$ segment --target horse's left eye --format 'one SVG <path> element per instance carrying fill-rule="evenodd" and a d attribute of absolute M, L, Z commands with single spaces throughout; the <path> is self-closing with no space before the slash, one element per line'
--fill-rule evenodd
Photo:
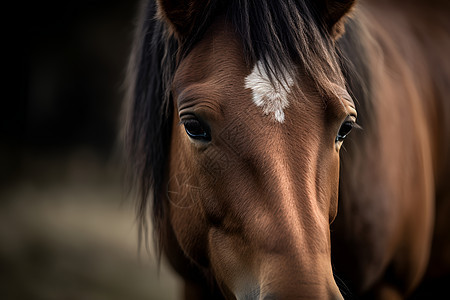
<path fill-rule="evenodd" d="M 345 121 L 341 126 L 338 133 L 336 137 L 336 142 L 342 142 L 347 136 L 350 133 L 354 126 L 355 122 L 353 121 Z"/>
<path fill-rule="evenodd" d="M 206 142 L 211 140 L 211 135 L 210 137 L 209 131 L 206 126 L 203 125 L 199 120 L 195 119 L 189 119 L 182 121 L 183 124 L 186 132 L 190 138 L 197 140 L 204 141 Z"/>

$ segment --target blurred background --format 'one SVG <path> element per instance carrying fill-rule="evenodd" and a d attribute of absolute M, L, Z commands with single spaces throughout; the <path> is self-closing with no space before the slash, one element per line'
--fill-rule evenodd
<path fill-rule="evenodd" d="M 179 295 L 179 281 L 164 261 L 159 269 L 153 253 L 147 254 L 145 250 L 138 254 L 137 229 L 134 213 L 134 204 L 125 191 L 121 163 L 121 146 L 118 139 L 123 92 L 123 82 L 138 6 L 137 0 L 109 0 L 50 1 L 18 2 L 13 8 L 4 8 L 3 13 L 12 14 L 2 43 L 7 51 L 3 58 L 5 81 L 1 107 L 0 130 L 0 299 L 176 299 Z"/>

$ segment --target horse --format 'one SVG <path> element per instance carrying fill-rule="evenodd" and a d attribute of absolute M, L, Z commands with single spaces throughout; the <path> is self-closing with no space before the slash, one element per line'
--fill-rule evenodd
<path fill-rule="evenodd" d="M 165 257 L 183 280 L 185 299 L 343 299 L 400 299 L 442 291 L 450 281 L 450 100 L 450 31 L 449 5 L 444 1 L 430 1 L 278 0 L 208 0 L 147 0 L 142 3 L 128 71 L 125 140 L 131 179 L 139 194 L 137 212 L 142 237 L 146 239 L 150 217 L 159 257 Z"/>

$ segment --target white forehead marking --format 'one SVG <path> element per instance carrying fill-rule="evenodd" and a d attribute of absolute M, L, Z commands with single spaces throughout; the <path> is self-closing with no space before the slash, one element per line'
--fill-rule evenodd
<path fill-rule="evenodd" d="M 293 79 L 286 71 L 284 75 L 285 80 L 275 81 L 272 85 L 272 83 L 260 60 L 255 65 L 251 73 L 245 79 L 245 87 L 252 90 L 253 101 L 258 107 L 262 107 L 264 114 L 268 115 L 273 113 L 274 118 L 281 123 L 283 123 L 285 118 L 284 110 L 289 104 L 287 97 L 294 82 Z"/>

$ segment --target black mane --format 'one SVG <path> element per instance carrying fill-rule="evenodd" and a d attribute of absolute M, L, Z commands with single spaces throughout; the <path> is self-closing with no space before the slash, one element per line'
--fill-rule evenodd
<path fill-rule="evenodd" d="M 138 220 L 140 224 L 140 237 L 148 238 L 141 230 L 147 231 L 147 215 L 151 209 L 156 232 L 160 229 L 160 221 L 163 215 L 163 204 L 159 197 L 164 191 L 163 183 L 165 166 L 168 151 L 171 132 L 172 110 L 166 91 L 175 67 L 175 57 L 178 45 L 175 39 L 167 35 L 165 25 L 156 18 L 157 9 L 155 1 L 144 1 L 142 6 L 135 38 L 135 44 L 130 58 L 127 82 L 128 88 L 124 138 L 125 150 L 127 157 L 127 167 L 132 187 L 137 188 L 140 199 L 138 203 Z M 149 200 L 153 202 L 151 207 L 148 204 Z"/>
<path fill-rule="evenodd" d="M 251 67 L 257 60 L 261 60 L 272 80 L 284 80 L 280 78 L 286 69 L 293 75 L 298 71 L 292 66 L 301 66 L 308 75 L 316 82 L 318 90 L 324 94 L 335 94 L 334 86 L 345 86 L 345 81 L 340 70 L 339 57 L 336 53 L 334 42 L 327 32 L 324 21 L 320 17 L 313 2 L 309 0 L 282 0 L 278 1 L 268 0 L 255 1 L 249 0 L 212 0 L 209 9 L 196 29 L 180 43 L 173 37 L 169 35 L 165 23 L 156 17 L 156 1 L 149 1 L 144 6 L 136 37 L 134 50 L 130 62 L 128 85 L 128 99 L 127 122 L 125 130 L 125 141 L 129 160 L 128 165 L 132 173 L 132 180 L 140 192 L 140 199 L 138 207 L 138 217 L 145 230 L 147 215 L 152 209 L 155 232 L 161 232 L 165 204 L 161 199 L 166 187 L 164 183 L 171 131 L 172 117 L 172 106 L 169 88 L 178 61 L 185 57 L 218 15 L 224 15 L 235 29 L 243 44 L 245 60 Z"/>

